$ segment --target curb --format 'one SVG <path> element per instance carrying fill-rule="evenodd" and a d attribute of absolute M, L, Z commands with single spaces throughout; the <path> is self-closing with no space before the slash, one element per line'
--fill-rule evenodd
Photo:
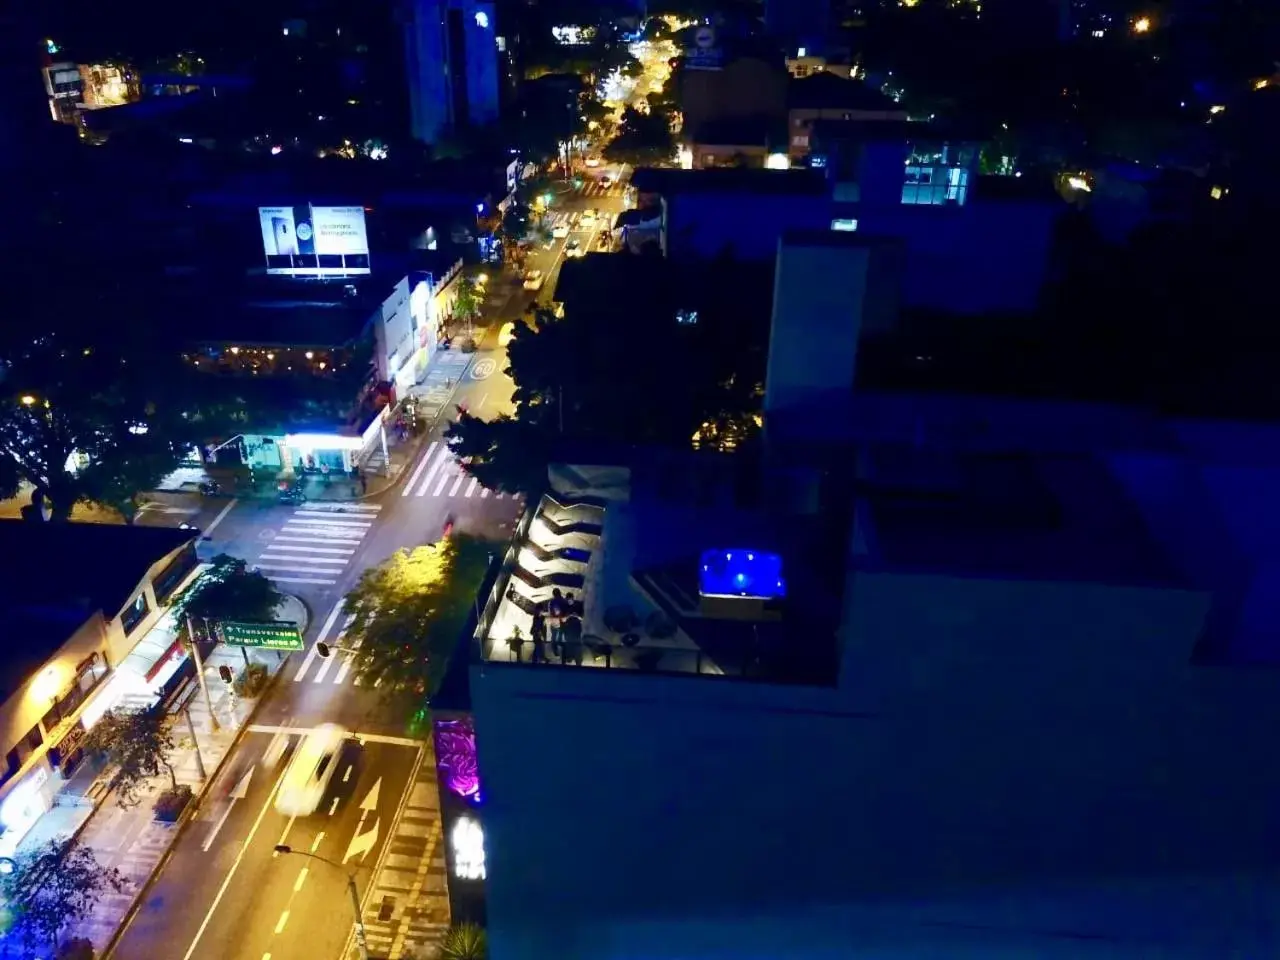
<path fill-rule="evenodd" d="M 360 897 L 360 911 L 359 920 L 363 921 L 377 878 L 384 866 L 391 847 L 390 838 L 394 836 L 402 818 L 411 791 L 417 781 L 418 773 L 426 757 L 431 742 L 424 740 L 411 771 L 406 787 L 404 799 L 398 807 L 392 821 L 387 835 L 388 839 L 384 844 L 377 861 L 370 869 L 370 880 L 366 889 Z M 356 944 L 357 920 L 353 917 L 351 930 L 344 944 L 339 960 L 349 958 Z M 443 815 L 440 822 L 443 828 Z"/>
<path fill-rule="evenodd" d="M 130 905 L 116 929 L 99 954 L 101 960 L 108 960 L 131 925 L 147 895 L 167 864 L 177 843 L 184 835 L 207 796 L 212 786 L 236 751 L 262 705 L 273 690 L 283 672 L 284 662 L 280 662 L 280 668 L 274 674 L 242 724 L 234 739 L 217 765 L 207 778 L 200 791 L 184 811 L 170 842 L 155 867 L 147 878 L 139 887 Z"/>

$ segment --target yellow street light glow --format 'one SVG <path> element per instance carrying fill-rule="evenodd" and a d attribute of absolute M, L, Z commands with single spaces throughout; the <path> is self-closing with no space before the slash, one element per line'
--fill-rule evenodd
<path fill-rule="evenodd" d="M 1270 81 L 1266 78 L 1262 78 L 1254 82 L 1253 88 L 1256 90 L 1260 90 L 1268 87 Z"/>
<path fill-rule="evenodd" d="M 1225 105 L 1214 105 L 1210 107 L 1209 112 L 1214 115 L 1224 112 L 1226 108 Z"/>
<path fill-rule="evenodd" d="M 33 405 L 37 402 L 37 398 L 32 395 L 28 394 L 20 397 L 21 403 L 25 406 L 29 406 Z"/>
<path fill-rule="evenodd" d="M 1149 17 L 1143 16 L 1135 20 L 1133 24 L 1133 31 L 1138 34 L 1143 34 L 1150 31 L 1152 23 Z"/>
<path fill-rule="evenodd" d="M 1084 178 L 1076 176 L 1071 176 L 1067 178 L 1068 186 L 1074 190 L 1086 192 L 1091 192 L 1091 188 L 1088 182 Z"/>

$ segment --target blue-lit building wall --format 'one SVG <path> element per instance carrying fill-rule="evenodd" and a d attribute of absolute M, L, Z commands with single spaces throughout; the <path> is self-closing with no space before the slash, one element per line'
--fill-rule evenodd
<path fill-rule="evenodd" d="M 899 573 L 867 563 L 850 569 L 839 689 L 799 688 L 599 670 L 491 664 L 473 667 L 472 693 L 483 782 L 490 950 L 496 960 L 515 958 L 1056 957 L 1273 955 L 1280 891 L 1270 873 L 1280 779 L 1271 743 L 1280 712 L 1280 678 L 1201 670 L 1187 665 L 1208 605 L 1202 593 L 1184 590 Z"/>
<path fill-rule="evenodd" d="M 495 5 L 489 0 L 404 0 L 401 15 L 404 26 L 406 70 L 413 136 L 424 143 L 434 143 L 453 130 L 492 123 L 498 117 L 498 73 Z"/>

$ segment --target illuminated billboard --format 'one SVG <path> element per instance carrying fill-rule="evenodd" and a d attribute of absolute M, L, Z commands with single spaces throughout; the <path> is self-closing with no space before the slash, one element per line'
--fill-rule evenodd
<path fill-rule="evenodd" d="M 336 207 L 301 205 L 280 207 L 259 207 L 258 212 L 268 274 L 311 276 L 370 274 L 370 262 L 364 211 L 362 206 Z"/>

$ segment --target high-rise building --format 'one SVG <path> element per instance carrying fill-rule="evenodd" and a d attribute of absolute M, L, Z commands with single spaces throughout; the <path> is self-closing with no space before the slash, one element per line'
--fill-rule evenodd
<path fill-rule="evenodd" d="M 402 11 L 405 45 L 405 62 L 409 91 L 411 131 L 416 139 L 432 144 L 449 132 L 493 122 L 498 116 L 498 47 L 494 30 L 496 14 L 492 0 L 405 0 Z"/>
<path fill-rule="evenodd" d="M 50 108 L 43 88 L 40 35 L 36 26 L 22 4 L 5 4 L 0 10 L 0 91 L 0 166 L 0 170 L 10 170 L 31 161 L 33 140 L 42 128 L 51 126 Z"/>

